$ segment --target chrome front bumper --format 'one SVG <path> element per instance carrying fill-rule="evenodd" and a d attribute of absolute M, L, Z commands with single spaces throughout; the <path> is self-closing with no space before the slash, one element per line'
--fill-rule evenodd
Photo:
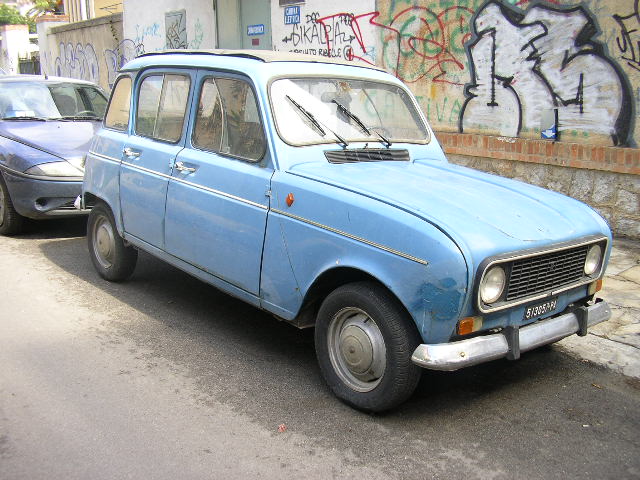
<path fill-rule="evenodd" d="M 587 328 L 607 320 L 611 317 L 611 309 L 605 301 L 597 300 L 593 305 L 580 307 L 572 312 L 555 317 L 543 320 L 521 328 L 507 327 L 501 333 L 481 336 L 454 342 L 439 344 L 423 344 L 418 346 L 412 356 L 412 362 L 427 369 L 451 371 L 505 357 L 512 359 L 518 359 L 521 353 L 559 340 L 570 335 L 577 333 L 582 336 L 586 335 Z"/>

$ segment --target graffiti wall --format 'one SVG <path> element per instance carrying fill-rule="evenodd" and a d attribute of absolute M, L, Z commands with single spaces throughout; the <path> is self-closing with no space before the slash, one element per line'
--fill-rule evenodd
<path fill-rule="evenodd" d="M 123 39 L 121 14 L 116 14 L 87 21 L 66 25 L 55 26 L 39 34 L 40 40 L 40 48 L 41 71 L 46 74 L 87 80 L 98 84 L 108 91 L 112 86 L 119 68 L 125 63 L 136 56 L 139 52 L 131 43 Z"/>
<path fill-rule="evenodd" d="M 274 49 L 309 53 L 377 64 L 407 83 L 417 96 L 423 110 L 436 130 L 551 139 L 603 145 L 634 146 L 640 141 L 640 122 L 636 121 L 640 89 L 640 19 L 638 0 L 588 0 L 579 2 L 570 0 L 389 0 L 342 2 L 311 0 L 297 7 L 274 7 L 272 15 Z"/>
<path fill-rule="evenodd" d="M 124 0 L 124 36 L 138 48 L 145 52 L 152 52 L 167 49 L 209 49 L 215 47 L 216 32 L 215 27 L 215 15 L 212 3 L 195 0 L 159 0 L 153 3 L 152 9 L 149 3 L 136 0 Z"/>

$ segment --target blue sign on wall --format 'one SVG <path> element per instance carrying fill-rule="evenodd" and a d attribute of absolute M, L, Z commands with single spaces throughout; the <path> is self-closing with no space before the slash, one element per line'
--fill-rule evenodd
<path fill-rule="evenodd" d="M 248 36 L 257 35 L 261 35 L 265 33 L 265 28 L 264 24 L 258 24 L 254 25 L 248 25 L 247 28 L 247 34 Z"/>
<path fill-rule="evenodd" d="M 300 6 L 291 6 L 285 8 L 284 15 L 284 24 L 296 24 L 300 23 Z"/>

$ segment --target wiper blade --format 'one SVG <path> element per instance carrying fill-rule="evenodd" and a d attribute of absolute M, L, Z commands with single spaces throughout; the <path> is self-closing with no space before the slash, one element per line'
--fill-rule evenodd
<path fill-rule="evenodd" d="M 366 135 L 371 135 L 370 131 L 365 125 L 356 115 L 351 112 L 343 105 L 334 99 L 331 102 L 335 103 L 340 111 L 355 122 L 361 129 Z"/>
<path fill-rule="evenodd" d="M 309 112 L 303 107 L 288 95 L 284 96 L 304 115 L 317 130 L 321 134 L 322 138 L 326 136 L 326 132 L 322 127 L 320 123 L 315 117 L 314 115 Z M 339 144 L 344 148 L 348 147 L 348 142 L 342 137 L 334 131 L 325 125 L 325 129 L 326 128 L 335 136 Z"/>
<path fill-rule="evenodd" d="M 294 100 L 288 95 L 286 95 L 286 98 L 304 115 L 317 130 L 321 134 L 322 138 L 326 136 L 326 133 L 317 120 L 314 116 L 298 103 Z"/>
<path fill-rule="evenodd" d="M 40 117 L 34 116 L 6 116 L 8 117 L 3 117 L 0 119 L 5 120 L 12 120 L 10 121 L 17 120 L 38 121 L 47 121 L 47 118 Z"/>
<path fill-rule="evenodd" d="M 92 116 L 80 115 L 75 116 L 69 115 L 71 116 L 67 116 L 55 117 L 54 120 L 60 120 L 64 121 L 71 120 L 69 121 L 82 120 L 102 120 L 102 117 L 97 116 L 93 115 Z"/>
<path fill-rule="evenodd" d="M 350 111 L 343 105 L 334 99 L 331 101 L 336 104 L 340 112 L 344 114 L 355 122 L 365 134 L 371 136 L 372 134 L 372 130 L 365 125 L 357 116 Z M 381 141 L 388 149 L 392 144 L 388 139 L 381 134 L 375 130 L 373 130 L 373 133 L 379 137 Z"/>

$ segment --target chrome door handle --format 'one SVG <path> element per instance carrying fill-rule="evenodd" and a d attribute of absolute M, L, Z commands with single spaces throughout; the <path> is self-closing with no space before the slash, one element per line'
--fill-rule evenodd
<path fill-rule="evenodd" d="M 186 167 L 182 161 L 178 161 L 175 163 L 175 167 L 178 171 L 186 173 L 192 173 L 196 171 L 196 168 L 192 167 Z"/>
<path fill-rule="evenodd" d="M 123 154 L 128 157 L 131 158 L 137 158 L 140 156 L 140 152 L 132 149 L 129 147 L 125 147 L 123 150 Z"/>

